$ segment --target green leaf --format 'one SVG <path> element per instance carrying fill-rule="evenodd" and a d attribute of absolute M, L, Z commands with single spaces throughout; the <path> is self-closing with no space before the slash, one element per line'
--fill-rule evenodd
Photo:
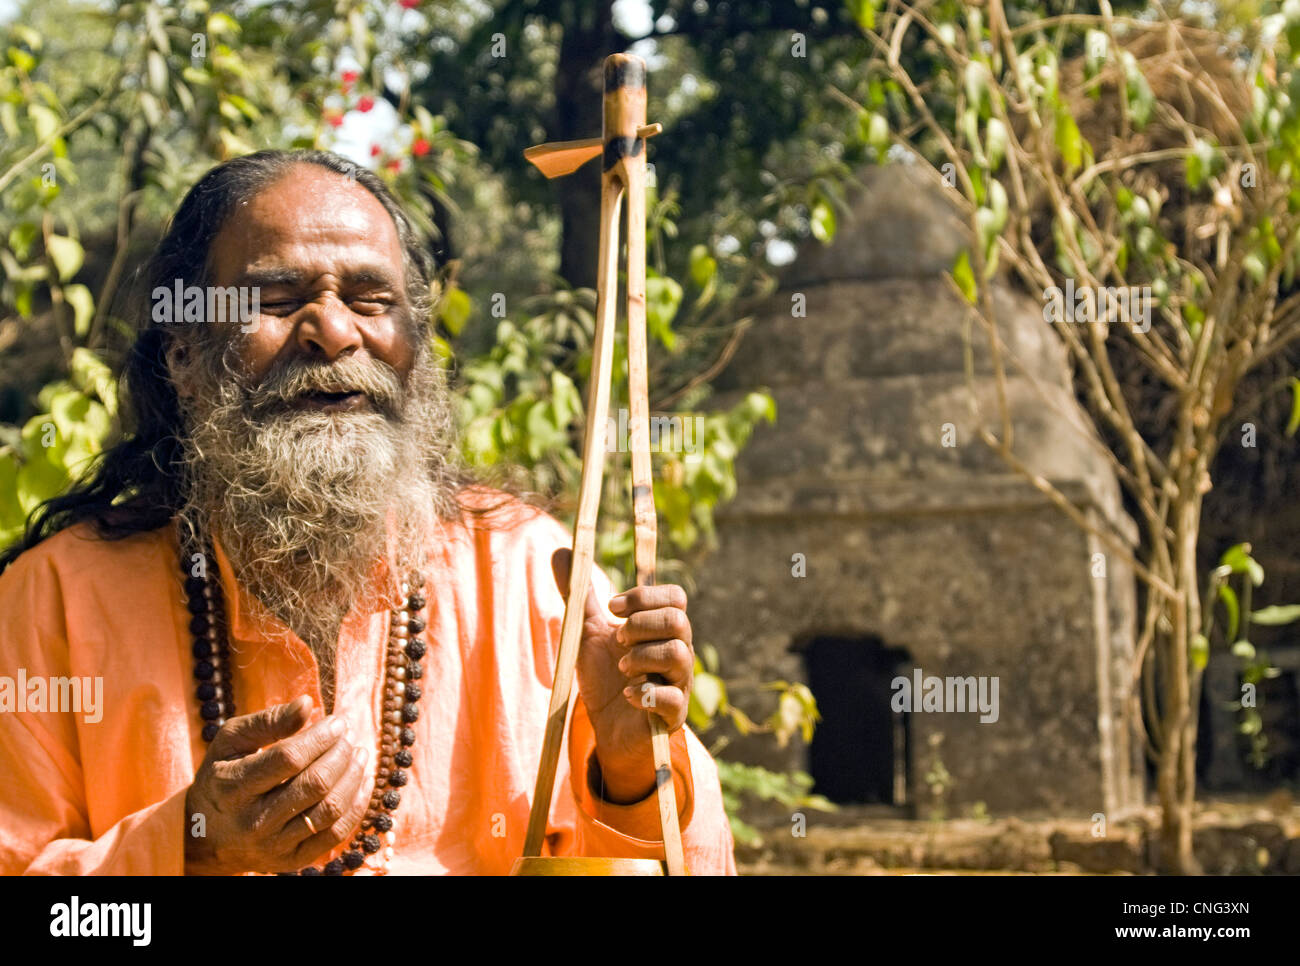
<path fill-rule="evenodd" d="M 1272 605 L 1251 613 L 1250 617 L 1252 622 L 1267 626 L 1278 626 L 1292 623 L 1300 619 L 1300 605 Z"/>
<path fill-rule="evenodd" d="M 979 61 L 972 59 L 967 62 L 964 72 L 964 82 L 969 108 L 977 112 L 988 97 L 989 85 L 989 76 L 986 66 Z"/>
<path fill-rule="evenodd" d="M 580 395 L 570 378 L 560 370 L 556 369 L 551 372 L 551 399 L 557 427 L 567 427 L 582 408 Z"/>
<path fill-rule="evenodd" d="M 647 270 L 646 290 L 647 330 L 665 347 L 671 351 L 676 343 L 676 335 L 670 327 L 683 298 L 682 286 L 673 278 L 661 275 L 652 269 Z"/>
<path fill-rule="evenodd" d="M 754 391 L 747 394 L 742 403 L 738 405 L 734 411 L 739 410 L 753 421 L 764 419 L 770 423 L 775 422 L 777 414 L 776 400 L 766 392 Z"/>
<path fill-rule="evenodd" d="M 149 50 L 147 57 L 147 69 L 149 85 L 154 92 L 161 97 L 165 97 L 167 89 L 168 75 L 165 58 L 156 50 Z"/>
<path fill-rule="evenodd" d="M 1085 35 L 1085 77 L 1089 79 L 1095 76 L 1106 61 L 1109 47 L 1109 37 L 1104 31 L 1089 29 Z"/>
<path fill-rule="evenodd" d="M 540 459 L 545 452 L 562 439 L 554 428 L 553 409 L 548 401 L 537 401 L 529 407 L 525 420 L 526 443 L 525 447 L 529 458 L 535 462 Z"/>
<path fill-rule="evenodd" d="M 44 142 L 52 138 L 62 123 L 57 114 L 45 105 L 31 102 L 28 106 L 28 114 L 33 123 L 38 141 Z"/>
<path fill-rule="evenodd" d="M 788 691 L 781 694 L 776 711 L 769 720 L 780 746 L 785 747 L 793 735 L 800 730 L 803 722 L 803 707 L 797 696 Z"/>
<path fill-rule="evenodd" d="M 1209 656 L 1209 641 L 1204 635 L 1198 634 L 1192 639 L 1190 654 L 1193 667 L 1197 670 L 1204 670 L 1208 664 Z"/>
<path fill-rule="evenodd" d="M 218 133 L 218 137 L 221 143 L 223 151 L 229 156 L 240 156 L 252 152 L 253 148 L 249 143 L 236 135 L 228 129 L 222 128 Z M 142 102 L 147 95 L 142 95 Z"/>
<path fill-rule="evenodd" d="M 458 336 L 463 329 L 472 311 L 472 300 L 464 290 L 457 288 L 452 288 L 444 294 L 439 310 L 439 319 L 453 336 Z"/>
<path fill-rule="evenodd" d="M 889 131 L 888 122 L 883 114 L 873 111 L 862 111 L 859 116 L 859 135 L 865 143 L 875 148 L 878 153 L 882 155 L 889 149 Z"/>
<path fill-rule="evenodd" d="M 1291 414 L 1284 433 L 1289 437 L 1294 435 L 1300 427 L 1300 378 L 1291 378 L 1291 385 L 1293 397 Z"/>
<path fill-rule="evenodd" d="M 75 284 L 64 287 L 64 296 L 74 312 L 74 327 L 77 337 L 85 337 L 89 330 L 94 311 L 94 300 L 89 288 L 81 284 Z"/>
<path fill-rule="evenodd" d="M 235 104 L 230 101 L 227 97 L 223 97 L 218 104 L 218 110 L 222 117 L 233 124 L 240 124 L 243 120 L 243 116 Z"/>
<path fill-rule="evenodd" d="M 24 221 L 14 226 L 9 233 L 9 246 L 18 260 L 24 260 L 29 256 L 31 247 L 39 233 L 38 225 L 31 221 Z"/>
<path fill-rule="evenodd" d="M 18 23 L 9 23 L 8 28 L 14 35 L 18 39 L 29 47 L 32 51 L 38 51 L 42 49 L 43 40 L 40 34 L 35 30 L 28 26 Z"/>
<path fill-rule="evenodd" d="M 1261 285 L 1265 282 L 1267 275 L 1267 269 L 1261 256 L 1258 252 L 1251 252 L 1242 260 L 1242 267 L 1245 272 L 1256 285 Z"/>
<path fill-rule="evenodd" d="M 207 32 L 214 37 L 229 36 L 234 37 L 239 35 L 241 28 L 238 22 L 232 17 L 225 13 L 214 13 L 207 19 Z"/>
<path fill-rule="evenodd" d="M 978 290 L 968 251 L 963 250 L 958 256 L 953 266 L 951 274 L 961 294 L 969 304 L 974 305 L 977 300 Z"/>
<path fill-rule="evenodd" d="M 10 138 L 19 138 L 20 130 L 18 125 L 16 107 L 11 101 L 0 102 L 0 126 Z"/>
<path fill-rule="evenodd" d="M 1083 159 L 1083 138 L 1073 116 L 1063 108 L 1057 111 L 1055 133 L 1055 143 L 1068 170 L 1072 170 L 1081 166 Z"/>
<path fill-rule="evenodd" d="M 69 439 L 78 431 L 81 424 L 85 419 L 91 402 L 84 394 L 69 386 L 67 389 L 59 391 L 53 394 L 50 401 L 50 416 L 60 435 Z"/>
<path fill-rule="evenodd" d="M 1220 560 L 1220 565 L 1229 567 L 1233 573 L 1242 573 L 1247 574 L 1253 585 L 1257 586 L 1261 585 L 1265 577 L 1263 567 L 1249 555 L 1249 544 L 1237 544 L 1225 551 Z"/>
<path fill-rule="evenodd" d="M 192 114 L 195 109 L 195 104 L 193 96 L 188 87 L 179 79 L 173 82 L 173 88 L 180 106 L 183 111 L 187 114 Z"/>
<path fill-rule="evenodd" d="M 978 209 L 976 216 L 977 232 L 986 263 L 992 261 L 995 254 L 996 242 L 1007 221 L 1008 211 L 1008 201 L 1006 193 L 1000 182 L 993 180 L 989 186 L 989 205 Z"/>
<path fill-rule="evenodd" d="M 10 63 L 24 73 L 30 73 L 36 66 L 36 59 L 28 52 L 16 47 L 10 46 L 7 52 Z"/>
<path fill-rule="evenodd" d="M 1229 640 L 1236 639 L 1239 626 L 1240 609 L 1238 599 L 1234 590 L 1226 585 L 1219 585 L 1219 597 L 1223 601 L 1228 617 L 1228 624 L 1226 635 Z"/>
<path fill-rule="evenodd" d="M 1200 188 L 1211 175 L 1218 169 L 1218 155 L 1214 146 L 1204 139 L 1199 138 L 1194 141 L 1192 152 L 1185 157 L 1185 175 L 1189 187 L 1194 190 Z"/>
<path fill-rule="evenodd" d="M 73 385 L 85 393 L 95 395 L 111 412 L 114 408 L 116 401 L 116 379 L 111 368 L 96 356 L 94 352 L 84 347 L 79 347 L 73 350 L 70 367 L 70 374 Z"/>
<path fill-rule="evenodd" d="M 0 546 L 7 542 L 7 536 L 22 527 L 24 520 L 24 513 L 18 498 L 18 463 L 16 454 L 12 449 L 6 448 L 0 451 Z"/>
<path fill-rule="evenodd" d="M 710 673 L 701 671 L 694 676 L 692 687 L 691 704 L 697 705 L 705 722 L 711 721 L 725 701 L 725 686 L 721 679 Z"/>
<path fill-rule="evenodd" d="M 229 103 L 233 105 L 241 115 L 251 121 L 258 121 L 261 117 L 261 111 L 245 97 L 234 93 L 230 93 L 227 95 Z"/>
<path fill-rule="evenodd" d="M 17 492 L 22 514 L 27 515 L 41 503 L 60 493 L 66 486 L 69 480 L 66 469 L 61 462 L 63 447 L 59 447 L 56 455 L 61 459 L 57 463 L 47 458 L 32 458 L 23 463 L 17 474 Z"/>
<path fill-rule="evenodd" d="M 1126 78 L 1124 94 L 1130 116 L 1136 129 L 1141 130 L 1150 120 L 1155 104 L 1155 97 L 1148 82 L 1138 66 L 1136 58 L 1130 51 L 1121 51 L 1120 55 Z"/>
<path fill-rule="evenodd" d="M 451 365 L 455 358 L 455 352 L 447 341 L 439 335 L 432 336 L 432 344 L 436 361 L 442 364 Z"/>
<path fill-rule="evenodd" d="M 959 129 L 970 148 L 976 164 L 982 167 L 987 162 L 978 133 L 978 113 L 973 106 L 968 106 L 962 113 L 959 120 Z M 976 201 L 981 200 L 977 194 Z"/>
<path fill-rule="evenodd" d="M 54 264 L 61 280 L 65 281 L 72 277 L 82 266 L 84 259 L 84 251 L 80 243 L 73 239 L 65 236 L 51 235 L 47 244 L 48 253 Z"/>
<path fill-rule="evenodd" d="M 986 132 L 986 151 L 989 167 L 992 172 L 998 171 L 1005 156 L 1008 140 L 1006 127 L 999 118 L 993 117 L 988 122 Z"/>
<path fill-rule="evenodd" d="M 699 244 L 691 248 L 689 273 L 692 280 L 699 288 L 704 288 L 715 275 L 717 268 L 717 261 L 709 252 L 707 246 Z"/>
<path fill-rule="evenodd" d="M 146 7 L 146 26 L 156 48 L 164 54 L 169 53 L 171 49 L 170 40 L 163 26 L 161 11 L 159 7 L 152 5 Z"/>
<path fill-rule="evenodd" d="M 995 212 L 987 207 L 980 207 L 976 213 L 976 225 L 977 235 L 981 249 L 987 262 L 996 244 L 999 228 Z"/>
<path fill-rule="evenodd" d="M 139 106 L 149 124 L 156 128 L 162 124 L 162 106 L 158 98 L 149 91 L 143 89 L 139 94 Z M 242 152 L 228 152 L 232 153 L 244 153 Z M 223 130 L 222 134 L 228 133 Z"/>
<path fill-rule="evenodd" d="M 846 0 L 846 6 L 852 19 L 857 23 L 862 30 L 869 31 L 874 29 L 877 0 Z"/>
<path fill-rule="evenodd" d="M 811 230 L 814 237 L 824 244 L 830 244 L 834 237 L 836 230 L 836 220 L 833 208 L 825 198 L 819 198 L 813 207 L 811 214 Z"/>

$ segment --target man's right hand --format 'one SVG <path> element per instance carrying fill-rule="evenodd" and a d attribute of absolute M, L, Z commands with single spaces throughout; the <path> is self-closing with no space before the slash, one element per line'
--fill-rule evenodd
<path fill-rule="evenodd" d="M 370 752 L 349 742 L 343 719 L 331 715 L 304 731 L 312 709 L 312 699 L 304 695 L 293 702 L 228 720 L 211 743 L 186 798 L 185 871 L 189 876 L 296 871 L 326 854 L 353 834 L 365 813 L 370 793 L 369 770 Z M 203 836 L 193 836 L 195 814 L 204 815 Z"/>

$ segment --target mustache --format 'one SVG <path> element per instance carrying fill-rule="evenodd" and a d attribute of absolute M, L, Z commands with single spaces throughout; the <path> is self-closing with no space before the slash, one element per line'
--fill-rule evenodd
<path fill-rule="evenodd" d="M 244 390 L 245 404 L 253 414 L 265 414 L 290 408 L 303 397 L 318 393 L 363 393 L 379 411 L 390 418 L 398 418 L 402 411 L 404 399 L 403 385 L 395 370 L 384 362 L 373 358 L 349 356 L 332 363 L 311 362 L 298 357 L 290 357 L 274 364 L 256 386 L 246 386 Z"/>

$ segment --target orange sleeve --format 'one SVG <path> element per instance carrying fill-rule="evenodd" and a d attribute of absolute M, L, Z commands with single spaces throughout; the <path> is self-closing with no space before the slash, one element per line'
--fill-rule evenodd
<path fill-rule="evenodd" d="M 126 815 L 92 840 L 77 714 L 20 710 L 11 705 L 19 672 L 27 679 L 71 675 L 64 594 L 52 556 L 40 546 L 19 558 L 0 578 L 0 672 L 9 697 L 0 713 L 0 874 L 183 874 L 184 789 L 175 790 L 154 805 Z M 120 769 L 131 770 L 134 758 L 149 750 L 123 747 Z"/>
<path fill-rule="evenodd" d="M 568 780 L 557 789 L 557 797 L 570 799 L 563 811 L 577 816 L 571 855 L 663 858 L 663 847 L 656 796 L 653 792 L 644 800 L 630 805 L 618 805 L 603 801 L 593 793 L 587 780 L 588 769 L 595 754 L 595 740 L 581 699 L 575 695 L 568 740 Z M 672 766 L 686 868 L 691 875 L 735 875 L 734 846 L 715 766 L 705 747 L 686 725 L 672 736 Z"/>

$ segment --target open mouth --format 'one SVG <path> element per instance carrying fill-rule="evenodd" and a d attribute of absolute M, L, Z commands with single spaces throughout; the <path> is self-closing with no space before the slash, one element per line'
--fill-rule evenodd
<path fill-rule="evenodd" d="M 304 408 L 314 408 L 328 410 L 342 410 L 360 408 L 368 403 L 368 399 L 364 393 L 357 391 L 348 391 L 330 392 L 319 391 L 304 394 L 298 397 L 297 404 Z"/>

